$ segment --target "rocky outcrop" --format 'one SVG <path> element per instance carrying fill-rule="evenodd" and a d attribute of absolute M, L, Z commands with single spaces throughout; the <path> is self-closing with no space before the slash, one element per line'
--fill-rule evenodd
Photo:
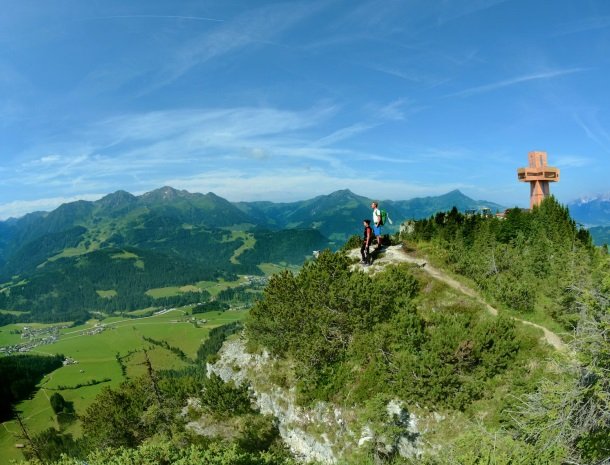
<path fill-rule="evenodd" d="M 339 407 L 326 403 L 320 402 L 313 407 L 306 408 L 297 406 L 295 387 L 287 388 L 271 383 L 269 374 L 274 362 L 268 353 L 256 354 L 247 353 L 244 342 L 240 340 L 233 340 L 225 343 L 219 354 L 219 359 L 216 363 L 207 365 L 208 373 L 215 373 L 226 382 L 230 380 L 239 385 L 245 382 L 249 383 L 257 406 L 261 413 L 273 415 L 277 419 L 279 431 L 284 441 L 296 456 L 306 462 L 316 461 L 327 464 L 334 464 L 341 458 L 368 451 L 385 456 L 399 454 L 412 457 L 420 455 L 422 451 L 422 442 L 417 419 L 414 415 L 409 413 L 398 400 L 387 403 L 385 416 L 389 421 L 391 428 L 373 424 L 362 420 L 358 411 Z M 387 432 L 392 431 L 392 438 Z"/>

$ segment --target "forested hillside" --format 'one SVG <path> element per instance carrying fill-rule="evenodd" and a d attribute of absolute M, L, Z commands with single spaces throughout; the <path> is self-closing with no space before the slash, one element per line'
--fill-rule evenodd
<path fill-rule="evenodd" d="M 45 374 L 49 373 L 61 366 L 64 358 L 63 356 L 59 355 L 53 357 L 36 355 L 18 355 L 14 356 L 0 357 L 0 379 L 3 381 L 0 384 L 0 422 L 12 418 L 14 412 L 13 410 L 16 403 L 29 397 L 35 390 L 37 385 Z"/>
<path fill-rule="evenodd" d="M 17 220 L 0 223 L 0 309 L 21 312 L 21 314 L 0 313 L 0 323 L 36 321 L 50 322 L 86 320 L 92 311 L 111 313 L 164 305 L 173 306 L 203 301 L 207 296 L 197 292 L 162 300 L 151 297 L 147 292 L 152 289 L 173 286 L 187 286 L 201 281 L 236 280 L 238 274 L 262 275 L 261 264 L 275 262 L 298 266 L 309 255 L 328 246 L 328 241 L 316 230 L 293 229 L 288 232 L 255 228 L 247 216 L 227 201 L 212 194 L 203 195 L 163 188 L 138 197 L 121 191 L 109 195 L 96 202 L 81 201 L 63 205 L 49 214 L 32 214 Z"/>
<path fill-rule="evenodd" d="M 302 403 L 308 404 L 323 400 L 339 403 L 356 402 L 369 409 L 381 399 L 397 398 L 411 406 L 445 412 L 457 421 L 459 411 L 473 419 L 483 415 L 485 420 L 442 438 L 441 453 L 433 452 L 406 463 L 448 464 L 453 463 L 536 463 L 540 464 L 603 463 L 610 459 L 610 378 L 608 367 L 610 311 L 610 262 L 606 248 L 594 248 L 586 230 L 578 228 L 566 209 L 551 198 L 530 213 L 513 210 L 505 220 L 479 215 L 463 215 L 455 210 L 410 224 L 404 237 L 406 249 L 434 258 L 435 262 L 474 282 L 491 302 L 497 302 L 503 309 L 498 318 L 488 318 L 471 305 L 452 299 L 448 293 L 434 300 L 436 289 L 405 267 L 390 269 L 371 277 L 351 270 L 343 257 L 328 255 L 306 265 L 298 276 L 278 275 L 269 283 L 264 298 L 253 308 L 247 330 L 250 341 L 293 363 L 294 379 Z M 510 315 L 533 319 L 558 328 L 563 327 L 571 351 L 544 355 Z M 383 452 L 372 450 L 373 455 L 383 462 Z M 552 362 L 540 364 L 550 355 Z"/>
<path fill-rule="evenodd" d="M 486 383 L 513 364 L 520 351 L 533 343 L 518 336 L 511 320 L 489 318 L 474 308 L 456 302 L 442 301 L 442 295 L 436 295 L 437 305 L 443 305 L 443 311 L 436 313 L 420 302 L 433 296 L 422 296 L 420 285 L 409 265 L 393 267 L 373 277 L 365 273 L 350 271 L 348 259 L 344 255 L 324 253 L 314 262 L 307 263 L 297 277 L 287 272 L 274 276 L 267 287 L 263 298 L 252 310 L 247 332 L 250 341 L 268 349 L 277 356 L 291 359 L 295 364 L 295 373 L 303 402 L 322 400 L 365 402 L 377 395 L 395 396 L 409 403 L 417 402 L 435 408 L 465 409 L 474 401 L 487 395 Z"/>
<path fill-rule="evenodd" d="M 465 216 L 453 211 L 411 224 L 405 237 L 406 246 L 425 253 L 455 272 L 475 282 L 488 298 L 502 305 L 510 312 L 551 325 L 557 323 L 566 330 L 565 336 L 572 351 L 568 354 L 554 357 L 550 370 L 536 385 L 532 391 L 519 397 L 519 402 L 505 411 L 508 434 L 497 436 L 491 443 L 489 431 L 471 432 L 453 444 L 454 450 L 445 454 L 449 460 L 457 454 L 468 463 L 486 463 L 491 460 L 501 463 L 534 463 L 547 464 L 580 463 L 584 464 L 607 463 L 610 458 L 610 358 L 610 260 L 607 247 L 593 247 L 589 233 L 570 218 L 568 210 L 550 197 L 530 213 L 512 210 L 505 220 L 475 216 Z M 467 452 L 467 447 L 480 441 L 479 450 Z"/>
<path fill-rule="evenodd" d="M 233 204 L 213 194 L 194 194 L 165 187 L 140 196 L 118 191 L 94 202 L 79 201 L 63 205 L 49 213 L 32 213 L 21 218 L 0 223 L 0 309 L 22 312 L 22 315 L 0 314 L 0 323 L 5 324 L 18 321 L 70 321 L 87 319 L 91 311 L 119 312 L 163 304 L 145 293 L 151 289 L 170 286 L 184 286 L 205 280 L 234 280 L 238 274 L 262 275 L 261 264 L 276 263 L 299 266 L 315 250 L 339 246 L 326 238 L 341 241 L 360 230 L 362 219 L 370 216 L 370 200 L 345 190 L 303 201 L 284 204 L 258 202 Z M 403 218 L 419 218 L 443 208 L 475 209 L 484 204 L 455 191 L 442 196 L 394 202 L 388 201 L 383 204 L 395 221 L 394 231 Z M 166 304 L 197 303 L 202 297 L 192 294 Z"/>
<path fill-rule="evenodd" d="M 515 209 L 510 210 L 505 219 L 489 218 L 478 215 L 465 216 L 454 209 L 448 213 L 440 213 L 426 220 L 417 221 L 411 224 L 405 238 L 455 272 L 474 280 L 487 296 L 513 310 L 525 314 L 532 313 L 543 319 L 552 319 L 559 323 L 567 330 L 573 329 L 579 317 L 579 293 L 590 288 L 599 258 L 587 230 L 577 226 L 566 208 L 550 197 L 530 213 Z"/>
<path fill-rule="evenodd" d="M 346 454 L 344 463 L 445 464 L 599 464 L 610 458 L 610 377 L 608 370 L 610 347 L 610 261 L 606 250 L 593 247 L 587 231 L 578 228 L 565 209 L 551 198 L 529 214 L 514 209 L 506 220 L 449 212 L 410 224 L 403 238 L 406 250 L 432 258 L 434 262 L 478 286 L 483 294 L 502 309 L 498 317 L 488 312 L 481 302 L 458 293 L 416 266 L 404 264 L 366 273 L 342 253 L 323 252 L 317 260 L 307 261 L 299 273 L 283 272 L 272 277 L 261 298 L 254 306 L 244 332 L 251 351 L 269 350 L 273 357 L 265 372 L 270 389 L 295 389 L 301 408 L 312 408 L 322 402 L 351 410 L 350 425 L 361 425 L 370 437 Z M 272 419 L 254 412 L 247 385 L 224 384 L 217 376 L 204 377 L 204 361 L 210 361 L 229 331 L 219 331 L 201 351 L 196 367 L 157 373 L 151 366 L 146 377 L 103 392 L 82 417 L 85 438 L 76 439 L 51 429 L 36 439 L 29 450 L 33 459 L 37 451 L 49 460 L 57 459 L 62 450 L 73 457 L 55 463 L 75 464 L 85 456 L 88 463 L 132 463 L 144 460 L 180 463 L 197 460 L 207 463 L 292 463 Z M 388 406 L 392 403 L 406 406 L 408 416 L 427 425 L 413 436 L 420 448 L 405 457 L 396 446 L 404 435 L 404 421 L 392 416 Z M 513 315 L 566 329 L 564 336 L 571 350 L 561 353 L 541 342 L 539 331 L 514 319 Z M 176 415 L 190 399 L 189 404 L 187 417 Z M 190 418 L 200 426 L 186 426 Z M 318 434 L 324 431 L 324 424 L 317 425 Z"/>

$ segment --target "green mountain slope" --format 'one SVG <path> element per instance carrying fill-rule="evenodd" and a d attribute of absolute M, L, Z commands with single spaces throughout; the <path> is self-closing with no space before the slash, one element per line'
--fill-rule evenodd
<path fill-rule="evenodd" d="M 442 465 L 607 463 L 610 457 L 610 378 L 608 370 L 610 261 L 606 251 L 592 246 L 588 233 L 571 220 L 567 209 L 550 197 L 531 213 L 513 209 L 505 219 L 480 215 L 463 215 L 455 211 L 416 222 L 412 231 L 401 234 L 402 246 L 388 248 L 371 267 L 359 266 L 353 255 L 323 251 L 316 260 L 307 261 L 298 273 L 287 272 L 274 275 L 250 311 L 243 336 L 227 341 L 221 352 L 215 353 L 231 328 L 222 328 L 213 350 L 201 346 L 195 362 L 182 369 L 160 372 L 148 364 L 144 376 L 103 391 L 88 408 L 78 411 L 85 439 L 72 438 L 57 430 L 36 435 L 42 451 L 49 454 L 48 463 L 62 464 L 187 462 L 281 464 L 289 450 L 308 460 L 327 458 L 322 463 L 414 465 Z M 165 255 L 127 247 L 97 251 L 47 262 L 37 273 L 51 273 L 60 282 L 63 262 L 72 263 L 73 273 L 88 276 L 93 285 L 115 286 L 120 296 L 122 285 L 141 290 L 145 288 L 139 280 L 122 284 L 133 267 L 142 278 L 153 269 L 167 267 L 166 275 L 177 273 L 181 263 L 164 263 Z M 289 256 L 292 250 L 286 246 L 306 242 L 312 230 L 253 231 L 226 231 L 225 243 L 241 238 L 242 245 L 265 244 L 265 248 L 239 247 L 229 260 L 235 265 L 257 260 Z M 565 343 L 549 345 L 541 326 L 565 335 Z M 261 419 L 253 407 L 271 414 Z M 71 456 L 56 462 L 61 451 Z M 19 287 L 28 283 L 13 283 L 10 293 Z M 196 267 L 178 273 L 200 272 Z M 156 340 L 158 348 L 170 346 Z M 161 279 L 155 271 L 149 279 Z"/>
<path fill-rule="evenodd" d="M 353 234 L 360 234 L 362 219 L 371 218 L 371 202 L 375 200 L 355 194 L 349 190 L 339 190 L 328 195 L 324 195 L 300 202 L 286 203 L 258 202 L 241 202 L 234 205 L 266 227 L 285 228 L 301 227 L 319 229 L 323 234 L 331 239 L 342 241 Z M 502 211 L 506 208 L 493 202 L 473 200 L 457 190 L 442 195 L 398 201 L 386 200 L 379 201 L 380 207 L 387 210 L 395 226 L 388 225 L 388 231 L 396 231 L 400 223 L 408 219 L 423 219 L 441 211 L 450 211 L 455 205 L 461 212 L 472 209 L 490 208 L 492 212 Z"/>
<path fill-rule="evenodd" d="M 601 246 L 605 244 L 610 246 L 610 226 L 600 226 L 598 227 L 593 227 L 589 229 L 591 235 L 595 244 Z"/>
<path fill-rule="evenodd" d="M 228 201 L 213 194 L 194 194 L 165 187 L 137 197 L 123 191 L 114 192 L 95 202 L 81 201 L 63 205 L 50 213 L 29 215 L 21 219 L 1 222 L 0 263 L 0 309 L 27 311 L 29 320 L 54 321 L 80 319 L 89 311 L 121 311 L 150 306 L 155 303 L 145 293 L 148 289 L 170 286 L 181 286 L 204 280 L 235 279 L 237 274 L 262 274 L 260 264 L 272 262 L 300 265 L 312 251 L 327 247 L 328 240 L 317 230 L 271 231 L 255 227 L 255 221 Z M 2 315 L 2 321 L 11 320 L 12 315 Z"/>
<path fill-rule="evenodd" d="M 396 217 L 400 219 L 421 219 L 429 217 L 438 212 L 451 210 L 455 206 L 459 211 L 464 212 L 468 210 L 478 210 L 484 208 L 489 208 L 492 213 L 505 210 L 505 207 L 495 203 L 487 201 L 473 200 L 458 190 L 455 190 L 443 195 L 431 197 L 415 198 L 409 200 L 393 202 L 386 202 L 388 209 L 395 209 L 397 212 Z"/>
<path fill-rule="evenodd" d="M 157 286 L 184 285 L 197 280 L 225 277 L 230 280 L 238 274 L 260 274 L 262 263 L 301 264 L 306 256 L 329 246 L 329 238 L 336 244 L 361 231 L 361 220 L 371 216 L 371 200 L 347 190 L 342 190 L 303 201 L 288 203 L 259 202 L 234 204 L 212 193 L 202 194 L 178 190 L 167 186 L 138 196 L 120 190 L 93 202 L 81 201 L 65 204 L 50 213 L 33 213 L 16 220 L 0 222 L 0 309 L 30 311 L 30 318 L 56 321 L 67 316 L 95 310 L 124 310 L 151 303 L 142 295 L 146 290 Z M 394 230 L 403 219 L 425 217 L 440 210 L 477 208 L 483 204 L 455 191 L 442 196 L 404 201 L 383 201 L 380 206 L 388 210 L 395 223 Z M 120 274 L 133 290 L 133 296 L 127 298 L 128 288 L 117 289 L 118 283 L 101 278 L 87 266 L 94 262 L 105 275 Z M 117 250 L 130 250 L 135 257 L 149 257 L 136 262 L 145 266 L 144 270 L 109 258 L 118 254 Z M 484 203 L 494 209 L 494 204 Z"/>
<path fill-rule="evenodd" d="M 588 226 L 610 226 L 610 194 L 596 197 L 577 200 L 569 203 L 568 205 L 571 214 L 574 219 Z"/>

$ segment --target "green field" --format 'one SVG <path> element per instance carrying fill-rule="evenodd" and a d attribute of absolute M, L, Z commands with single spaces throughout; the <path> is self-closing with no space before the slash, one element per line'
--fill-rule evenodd
<path fill-rule="evenodd" d="M 257 266 L 261 271 L 267 275 L 271 275 L 286 270 L 291 271 L 296 273 L 300 270 L 300 266 L 291 265 L 284 262 L 278 263 L 263 263 Z"/>
<path fill-rule="evenodd" d="M 78 256 L 86 254 L 89 250 L 84 247 L 80 246 L 79 247 L 69 248 L 64 249 L 63 251 L 53 256 L 49 257 L 46 261 L 42 263 L 37 266 L 38 269 L 42 268 L 49 262 L 53 262 L 58 260 L 62 258 L 66 258 Z"/>
<path fill-rule="evenodd" d="M 117 296 L 118 294 L 116 290 L 98 290 L 96 291 L 99 296 L 103 298 L 111 298 Z"/>
<path fill-rule="evenodd" d="M 183 292 L 180 291 L 180 287 L 165 287 L 163 288 L 157 288 L 146 291 L 146 294 L 155 299 L 166 297 L 170 297 L 178 295 Z"/>
<path fill-rule="evenodd" d="M 233 241 L 237 239 L 242 238 L 245 242 L 237 249 L 236 249 L 233 255 L 230 259 L 231 263 L 235 264 L 239 264 L 239 256 L 247 250 L 253 248 L 256 243 L 256 239 L 250 234 L 244 232 L 232 231 L 232 237 L 228 240 Z"/>
<path fill-rule="evenodd" d="M 248 281 L 242 276 L 236 281 L 226 281 L 221 279 L 218 281 L 202 281 L 194 284 L 182 286 L 172 286 L 160 288 L 149 289 L 146 294 L 155 299 L 178 296 L 178 295 L 189 292 L 198 292 L 205 291 L 209 292 L 211 296 L 215 296 L 223 290 L 233 287 L 237 287 L 246 284 Z"/>
<path fill-rule="evenodd" d="M 194 285 L 203 291 L 209 292 L 212 297 L 216 296 L 221 292 L 229 288 L 236 287 L 243 285 L 247 283 L 246 277 L 241 276 L 238 281 L 226 281 L 222 279 L 218 281 L 200 281 Z"/>
<path fill-rule="evenodd" d="M 194 358 L 199 347 L 206 338 L 212 328 L 244 318 L 246 311 L 230 310 L 223 313 L 211 312 L 196 315 L 197 320 L 207 320 L 202 325 L 191 322 L 190 307 L 183 307 L 163 314 L 134 319 L 121 317 L 114 317 L 101 320 L 92 320 L 81 326 L 61 329 L 59 338 L 55 343 L 38 347 L 30 352 L 36 354 L 63 354 L 76 360 L 77 364 L 65 366 L 46 376 L 40 384 L 41 388 L 33 398 L 18 405 L 27 426 L 34 434 L 56 424 L 48 398 L 55 392 L 59 392 L 68 401 L 73 402 L 77 412 L 83 412 L 104 386 L 118 386 L 123 379 L 120 366 L 116 359 L 117 354 L 124 358 L 128 376 L 132 377 L 144 373 L 142 348 L 149 348 L 149 356 L 155 369 L 178 368 L 186 365 L 175 354 L 143 340 L 144 336 L 158 340 L 164 340 L 171 346 L 180 348 L 189 358 Z M 0 429 L 0 455 L 4 460 L 21 459 L 21 453 L 14 445 L 23 441 L 15 437 L 17 425 L 14 421 L 8 421 Z M 20 334 L 10 334 L 15 330 L 21 330 L 25 324 L 12 324 L 0 328 L 0 346 L 22 343 Z M 81 387 L 77 389 L 58 389 L 58 385 L 68 387 L 89 383 L 93 380 L 101 381 L 107 377 L 111 380 L 97 385 Z M 101 324 L 105 329 L 98 334 L 90 335 L 86 333 Z M 74 434 L 80 434 L 78 422 L 69 426 L 68 431 Z M 43 328 L 53 326 L 33 323 L 26 326 L 33 328 Z"/>
<path fill-rule="evenodd" d="M 24 312 L 13 310 L 4 310 L 0 309 L 0 314 L 4 314 L 21 315 L 26 314 L 29 312 Z"/>
<path fill-rule="evenodd" d="M 151 289 L 145 293 L 155 299 L 176 296 L 188 292 L 208 291 L 212 297 L 217 295 L 222 291 L 229 288 L 236 287 L 246 284 L 249 281 L 242 276 L 238 281 L 226 281 L 222 279 L 218 281 L 201 281 L 192 285 L 180 286 L 182 287 L 174 286 Z"/>

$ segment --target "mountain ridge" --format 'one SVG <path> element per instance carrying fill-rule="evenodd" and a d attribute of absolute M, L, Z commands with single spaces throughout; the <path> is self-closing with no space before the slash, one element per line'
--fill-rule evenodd
<path fill-rule="evenodd" d="M 568 203 L 568 207 L 574 219 L 584 224 L 589 227 L 596 226 L 610 226 L 610 193 L 586 198 L 581 198 Z"/>
<path fill-rule="evenodd" d="M 61 205 L 53 211 L 29 213 L 20 218 L 0 221 L 4 230 L 17 231 L 25 243 L 44 235 L 54 233 L 77 226 L 91 227 L 104 216 L 138 223 L 138 218 L 163 217 L 182 223 L 220 227 L 228 227 L 236 225 L 245 225 L 273 229 L 314 228 L 333 240 L 345 240 L 350 234 L 359 233 L 362 218 L 371 218 L 370 204 L 374 199 L 357 194 L 348 189 L 343 189 L 301 201 L 278 203 L 269 201 L 231 202 L 212 192 L 206 194 L 189 192 L 165 186 L 137 196 L 123 190 L 115 191 L 95 201 L 80 200 Z M 406 200 L 379 200 L 380 205 L 388 211 L 392 219 L 399 222 L 405 219 L 421 219 L 456 206 L 459 210 L 476 209 L 487 207 L 493 210 L 504 210 L 503 206 L 491 202 L 472 199 L 457 189 L 440 196 L 418 197 Z M 4 255 L 0 244 L 0 258 Z"/>

